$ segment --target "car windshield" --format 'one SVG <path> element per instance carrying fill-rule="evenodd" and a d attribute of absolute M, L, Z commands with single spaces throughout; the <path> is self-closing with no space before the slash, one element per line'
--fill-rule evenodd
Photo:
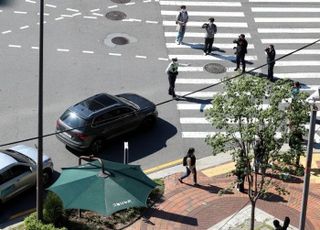
<path fill-rule="evenodd" d="M 67 110 L 61 117 L 60 119 L 67 125 L 70 127 L 75 128 L 80 128 L 84 126 L 85 126 L 85 120 L 77 115 L 77 114 L 71 111 Z"/>
<path fill-rule="evenodd" d="M 134 108 L 132 109 L 140 109 L 140 107 L 136 104 L 133 102 L 123 97 L 119 96 L 117 96 L 118 98 L 119 99 L 124 102 L 124 103 L 129 105 L 130 106 Z"/>
<path fill-rule="evenodd" d="M 35 164 L 37 163 L 30 158 L 20 153 L 10 149 L 6 149 L 8 150 L 2 151 L 2 152 L 12 157 L 18 161 L 21 162 L 26 163 L 30 163 Z"/>

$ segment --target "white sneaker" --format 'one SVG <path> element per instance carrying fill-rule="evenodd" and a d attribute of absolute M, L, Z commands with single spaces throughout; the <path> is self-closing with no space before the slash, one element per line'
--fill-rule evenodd
<path fill-rule="evenodd" d="M 176 40 L 176 44 L 179 45 L 180 45 L 180 42 Z"/>

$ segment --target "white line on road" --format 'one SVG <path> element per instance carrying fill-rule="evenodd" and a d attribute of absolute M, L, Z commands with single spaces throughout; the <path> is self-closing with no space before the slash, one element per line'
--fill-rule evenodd
<path fill-rule="evenodd" d="M 27 14 L 27 12 L 21 11 L 14 11 L 15 14 Z"/>
<path fill-rule="evenodd" d="M 94 51 L 83 50 L 82 53 L 90 54 L 94 54 Z"/>
<path fill-rule="evenodd" d="M 83 14 L 80 12 L 78 13 L 72 14 L 72 17 L 77 16 Z"/>
<path fill-rule="evenodd" d="M 95 8 L 97 9 L 90 10 L 90 12 L 95 12 L 101 10 L 99 8 Z"/>
<path fill-rule="evenodd" d="M 251 8 L 252 12 L 320 12 L 320 8 L 309 8 L 303 7 L 299 8 L 293 7 L 253 7 Z"/>
<path fill-rule="evenodd" d="M 320 53 L 320 49 L 308 49 L 304 50 L 300 50 L 297 52 L 292 55 L 306 55 L 304 54 L 319 55 Z M 284 55 L 294 51 L 295 50 L 286 49 L 282 49 L 278 50 L 277 48 L 276 53 L 279 54 Z"/>
<path fill-rule="evenodd" d="M 10 30 L 6 30 L 8 31 L 3 31 L 2 34 L 7 34 L 13 32 Z"/>
<path fill-rule="evenodd" d="M 300 73 L 277 73 L 276 72 L 275 77 L 285 79 L 285 78 L 290 79 L 309 79 L 307 78 L 313 79 L 320 78 L 320 73 L 318 72 L 302 72 Z M 181 71 L 180 68 L 179 66 L 179 71 Z"/>
<path fill-rule="evenodd" d="M 57 8 L 57 6 L 55 5 L 49 4 L 45 4 L 45 6 L 53 8 Z"/>
<path fill-rule="evenodd" d="M 70 18 L 74 17 L 71 15 L 62 14 L 59 16 L 63 17 L 67 17 Z"/>
<path fill-rule="evenodd" d="M 79 12 L 79 10 L 70 8 L 66 8 L 67 11 L 75 12 Z"/>
<path fill-rule="evenodd" d="M 232 27 L 241 28 L 247 28 L 248 26 L 249 25 L 245 22 L 216 22 L 217 27 L 229 27 L 234 28 Z M 196 27 L 201 28 L 201 27 L 203 24 L 203 22 L 191 21 L 188 22 L 188 27 Z M 164 20 L 163 22 L 163 26 L 177 26 L 175 21 L 168 21 Z"/>
<path fill-rule="evenodd" d="M 309 60 L 311 61 L 278 61 L 276 62 L 276 66 L 320 66 L 320 61 L 313 61 Z"/>
<path fill-rule="evenodd" d="M 124 4 L 128 6 L 129 5 L 133 5 L 137 3 L 134 2 L 131 2 Z"/>
<path fill-rule="evenodd" d="M 201 98 L 212 98 L 215 94 L 216 96 L 217 92 L 198 92 L 191 94 L 190 97 Z M 175 93 L 179 96 L 181 96 L 191 93 L 191 90 L 190 92 L 184 91 L 179 91 Z"/>
<path fill-rule="evenodd" d="M 25 0 L 25 2 L 31 3 L 35 4 L 37 2 L 35 1 L 29 0 Z"/>
<path fill-rule="evenodd" d="M 320 17 L 256 17 L 258 18 L 254 18 L 255 22 L 270 22 L 274 23 L 289 22 L 320 22 Z"/>
<path fill-rule="evenodd" d="M 23 29 L 29 28 L 29 26 L 28 25 L 20 27 L 21 31 Z"/>
<path fill-rule="evenodd" d="M 201 79 L 195 78 L 197 79 L 183 78 L 179 78 L 177 79 L 176 80 L 176 84 L 215 84 L 221 82 L 221 80 L 219 79 Z"/>
<path fill-rule="evenodd" d="M 212 105 L 211 104 L 207 104 L 191 103 L 187 103 L 189 104 L 183 103 L 185 104 L 177 104 L 177 110 L 196 110 L 203 111 L 207 109 L 212 108 Z"/>
<path fill-rule="evenodd" d="M 134 57 L 142 59 L 146 59 L 148 57 L 145 56 L 137 55 Z"/>
<path fill-rule="evenodd" d="M 273 2 L 277 3 L 286 2 L 292 3 L 293 2 L 298 2 L 309 3 L 307 2 L 313 3 L 311 2 L 319 3 L 319 0 L 249 0 L 249 2 Z"/>
<path fill-rule="evenodd" d="M 103 17 L 105 15 L 98 13 L 91 13 L 96 16 Z"/>
<path fill-rule="evenodd" d="M 118 53 L 107 53 L 111 56 L 122 56 L 122 54 Z"/>
<path fill-rule="evenodd" d="M 143 20 L 139 19 L 130 18 L 128 19 L 124 19 L 121 21 L 130 22 L 140 22 Z"/>
<path fill-rule="evenodd" d="M 119 6 L 117 5 L 111 5 L 113 6 L 108 6 L 108 8 L 117 8 Z"/>
<path fill-rule="evenodd" d="M 264 44 L 275 44 L 279 43 L 286 44 L 302 44 L 315 42 L 318 38 L 309 38 L 299 39 L 295 38 L 289 39 L 290 38 L 286 38 L 284 39 L 261 39 L 261 42 Z"/>
<path fill-rule="evenodd" d="M 180 123 L 183 124 L 210 124 L 210 122 L 203 117 L 182 117 L 184 118 L 180 118 Z"/>
<path fill-rule="evenodd" d="M 13 48 L 21 48 L 22 46 L 21 45 L 17 45 L 9 44 L 8 47 Z"/>
<path fill-rule="evenodd" d="M 203 72 L 204 70 L 202 66 L 200 67 L 179 67 L 179 72 Z"/>
<path fill-rule="evenodd" d="M 34 46 L 32 46 L 31 49 L 38 50 L 39 48 L 40 47 Z"/>
<path fill-rule="evenodd" d="M 151 21 L 147 20 L 144 22 L 154 24 L 158 24 L 160 22 L 156 21 Z"/>
<path fill-rule="evenodd" d="M 203 44 L 195 43 L 186 43 L 179 45 L 175 43 L 166 43 L 166 47 L 169 48 L 185 48 L 196 47 L 203 48 Z M 220 49 L 233 49 L 234 46 L 235 48 L 235 44 L 229 43 L 214 43 L 213 46 Z M 249 43 L 247 49 L 254 49 L 254 45 Z"/>
<path fill-rule="evenodd" d="M 239 33 L 217 33 L 215 36 L 215 38 L 237 38 L 239 35 Z M 205 33 L 191 32 L 186 32 L 184 36 L 185 37 L 199 37 L 203 38 L 205 37 Z M 175 37 L 177 36 L 177 32 L 166 32 L 164 33 L 165 37 Z M 247 38 L 251 38 L 251 37 L 250 33 L 244 33 L 245 37 Z"/>
<path fill-rule="evenodd" d="M 97 17 L 93 16 L 83 16 L 83 18 L 88 19 L 97 19 Z"/>
<path fill-rule="evenodd" d="M 242 12 L 221 12 L 203 11 L 188 11 L 188 15 L 191 16 L 199 16 L 224 17 L 227 15 L 229 17 L 244 17 L 244 13 Z M 161 13 L 161 15 L 172 16 L 177 16 L 179 12 L 180 11 L 168 11 L 162 10 Z"/>
<path fill-rule="evenodd" d="M 152 1 L 150 0 L 144 0 L 143 3 L 150 3 Z"/>
<path fill-rule="evenodd" d="M 258 33 L 320 33 L 320 28 L 258 28 Z"/>
<path fill-rule="evenodd" d="M 42 22 L 45 24 L 48 22 L 44 21 Z M 40 25 L 40 22 L 37 22 L 37 25 Z"/>
<path fill-rule="evenodd" d="M 47 13 L 44 13 L 44 16 L 49 16 L 51 14 Z M 37 14 L 38 15 L 40 15 L 39 11 Z"/>
<path fill-rule="evenodd" d="M 71 50 L 67 49 L 63 49 L 59 48 L 56 50 L 59 52 L 69 52 Z"/>
<path fill-rule="evenodd" d="M 170 59 L 175 57 L 179 59 L 177 60 L 217 60 L 224 61 L 226 59 L 235 59 L 235 57 L 234 55 L 230 56 L 231 55 L 225 56 L 224 56 L 220 58 L 213 56 L 207 55 L 209 56 L 197 55 L 183 55 L 171 54 L 173 55 L 169 55 L 169 57 Z M 245 59 L 248 61 L 253 61 L 257 60 L 257 56 L 253 55 L 253 56 L 248 55 Z"/>
<path fill-rule="evenodd" d="M 166 58 L 163 58 L 159 57 L 158 60 L 161 61 L 168 61 L 170 59 Z"/>
<path fill-rule="evenodd" d="M 55 21 L 61 20 L 65 17 L 58 17 L 54 19 L 57 20 Z"/>
<path fill-rule="evenodd" d="M 159 1 L 160 5 L 180 6 L 182 5 L 191 6 L 211 6 L 228 7 L 241 7 L 241 3 L 239 2 L 221 2 L 203 1 Z"/>

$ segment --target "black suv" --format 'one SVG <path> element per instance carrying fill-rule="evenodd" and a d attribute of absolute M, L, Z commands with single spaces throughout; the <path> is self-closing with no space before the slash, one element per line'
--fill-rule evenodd
<path fill-rule="evenodd" d="M 71 148 L 77 150 L 89 150 L 95 153 L 100 153 L 104 140 L 112 138 L 128 132 L 142 126 L 149 128 L 155 123 L 158 115 L 155 104 L 143 97 L 135 94 L 122 94 L 113 96 L 105 93 L 101 93 L 88 98 L 72 106 L 65 111 L 57 121 L 56 128 L 57 138 Z"/>

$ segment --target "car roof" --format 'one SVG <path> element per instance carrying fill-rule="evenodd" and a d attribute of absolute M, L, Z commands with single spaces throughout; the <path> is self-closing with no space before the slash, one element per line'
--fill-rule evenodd
<path fill-rule="evenodd" d="M 0 151 L 0 170 L 5 168 L 10 165 L 13 164 L 17 163 L 18 161 L 12 157 Z"/>
<path fill-rule="evenodd" d="M 105 93 L 102 93 L 95 95 L 84 100 L 76 104 L 70 108 L 70 110 L 75 112 L 81 116 L 81 117 L 86 118 L 90 117 L 93 114 L 99 111 L 104 109 L 122 104 L 120 100 L 113 96 Z"/>

